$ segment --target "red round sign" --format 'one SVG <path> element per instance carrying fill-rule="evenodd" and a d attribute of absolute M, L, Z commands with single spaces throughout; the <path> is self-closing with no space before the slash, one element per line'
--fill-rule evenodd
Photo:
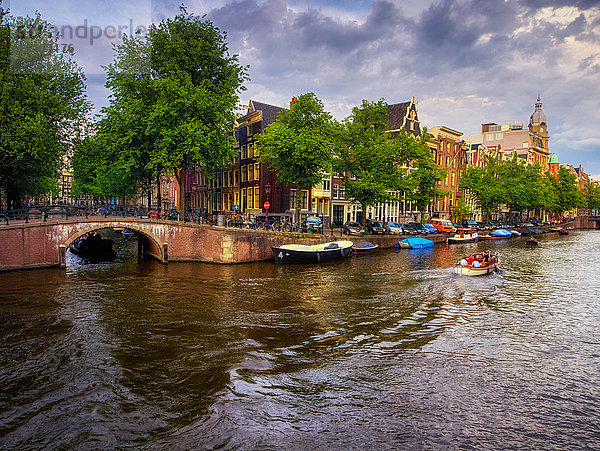
<path fill-rule="evenodd" d="M 270 204 L 267 200 L 264 204 L 264 208 L 267 210 L 269 209 L 270 205 Z"/>

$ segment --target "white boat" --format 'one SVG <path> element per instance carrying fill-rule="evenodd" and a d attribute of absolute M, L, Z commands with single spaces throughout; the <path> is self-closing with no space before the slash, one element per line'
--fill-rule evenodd
<path fill-rule="evenodd" d="M 469 276 L 478 276 L 488 274 L 494 271 L 498 267 L 500 260 L 498 256 L 489 252 L 480 252 L 462 258 L 454 267 L 454 269 L 457 274 Z"/>
<path fill-rule="evenodd" d="M 345 258 L 350 254 L 353 244 L 351 241 L 337 241 L 335 242 L 324 243 L 313 245 L 291 244 L 284 245 L 277 247 L 272 247 L 275 263 L 317 263 L 337 260 Z"/>
<path fill-rule="evenodd" d="M 448 237 L 447 240 L 448 244 L 459 243 L 467 243 L 474 242 L 478 241 L 479 236 L 477 232 L 469 228 L 462 228 L 457 230 L 456 234 L 452 237 Z"/>

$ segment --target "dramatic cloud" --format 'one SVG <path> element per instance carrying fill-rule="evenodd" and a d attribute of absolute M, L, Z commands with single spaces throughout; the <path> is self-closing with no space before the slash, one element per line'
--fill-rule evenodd
<path fill-rule="evenodd" d="M 189 12 L 206 16 L 228 33 L 229 50 L 239 55 L 242 63 L 250 66 L 251 80 L 242 100 L 254 99 L 283 106 L 287 106 L 292 96 L 311 91 L 324 101 L 328 109 L 340 119 L 350 114 L 351 108 L 365 99 L 374 100 L 384 98 L 391 104 L 416 97 L 422 122 L 429 127 L 444 125 L 467 134 L 478 133 L 483 122 L 522 121 L 526 126 L 539 93 L 549 122 L 551 150 L 557 154 L 561 162 L 579 165 L 592 174 L 600 174 L 600 136 L 597 125 L 600 121 L 600 6 L 597 0 L 407 0 L 401 2 L 378 0 L 183 0 Z M 153 0 L 150 5 L 154 22 L 177 14 L 180 2 Z M 98 108 L 106 103 L 106 93 L 98 76 L 90 80 L 90 95 Z M 37 0 L 41 14 L 50 7 Z"/>

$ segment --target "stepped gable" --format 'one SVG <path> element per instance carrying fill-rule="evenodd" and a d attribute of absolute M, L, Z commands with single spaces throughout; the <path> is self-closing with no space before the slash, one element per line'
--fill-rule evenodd
<path fill-rule="evenodd" d="M 409 100 L 408 102 L 404 102 L 390 105 L 387 106 L 388 116 L 388 130 L 397 130 L 401 129 L 404 125 L 405 119 L 407 115 L 408 109 L 411 103 Z"/>
<path fill-rule="evenodd" d="M 261 111 L 261 117 L 264 127 L 276 121 L 278 115 L 283 108 L 276 106 L 256 101 L 250 100 L 250 108 L 248 113 L 255 111 Z"/>

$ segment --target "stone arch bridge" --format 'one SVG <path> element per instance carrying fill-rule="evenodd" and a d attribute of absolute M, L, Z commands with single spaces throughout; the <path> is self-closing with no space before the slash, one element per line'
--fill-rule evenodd
<path fill-rule="evenodd" d="M 72 219 L 30 223 L 15 223 L 0 227 L 0 270 L 22 269 L 52 266 L 65 266 L 68 246 L 76 239 L 86 233 L 97 230 L 109 228 L 127 228 L 137 232 L 139 237 L 138 251 L 150 256 L 164 263 L 171 261 L 196 261 L 218 263 L 238 263 L 272 259 L 271 246 L 296 241 L 282 235 L 263 231 L 245 230 L 162 220 L 111 217 L 107 218 Z M 311 241 L 319 242 L 322 238 L 312 238 Z"/>

